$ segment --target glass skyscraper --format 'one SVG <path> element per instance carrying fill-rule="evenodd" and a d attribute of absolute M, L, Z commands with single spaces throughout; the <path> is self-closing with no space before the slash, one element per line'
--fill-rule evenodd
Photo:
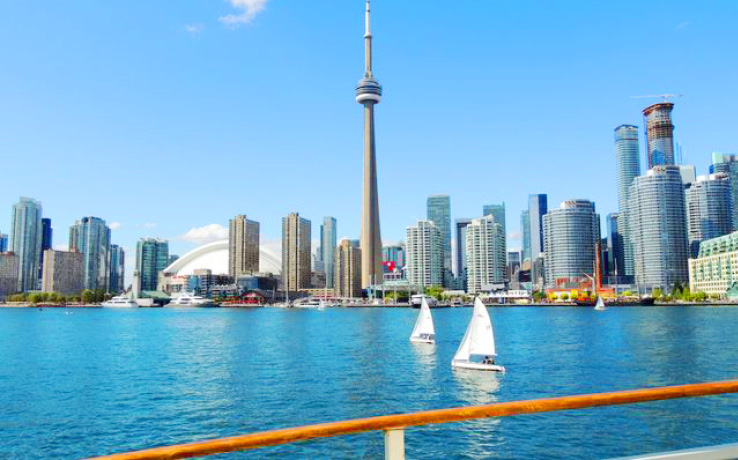
<path fill-rule="evenodd" d="M 673 136 L 674 126 L 672 122 L 671 115 L 674 105 L 673 103 L 657 103 L 646 108 L 643 112 L 645 119 L 647 142 L 647 150 L 648 166 L 651 170 L 654 166 L 661 165 L 671 165 L 675 164 L 674 146 Z"/>
<path fill-rule="evenodd" d="M 641 174 L 638 128 L 636 126 L 624 124 L 616 127 L 614 131 L 618 188 L 618 201 L 619 205 L 618 226 L 619 232 L 622 238 L 622 250 L 618 250 L 617 258 L 623 256 L 618 265 L 618 276 L 634 276 L 633 261 L 633 252 L 629 237 L 629 227 L 627 223 L 627 208 L 629 201 L 629 191 L 634 179 Z"/>
<path fill-rule="evenodd" d="M 624 245 L 622 233 L 622 228 L 621 224 L 625 219 L 620 217 L 623 215 L 616 213 L 607 214 L 606 227 L 607 234 L 606 239 L 607 252 L 608 258 L 607 262 L 608 268 L 608 274 L 616 277 L 616 282 L 619 283 L 622 279 L 624 267 Z"/>
<path fill-rule="evenodd" d="M 324 218 L 323 223 L 320 228 L 320 237 L 321 245 L 320 247 L 321 257 L 326 275 L 326 287 L 330 289 L 334 288 L 334 268 L 335 250 L 337 246 L 337 222 L 335 218 L 328 216 Z"/>
<path fill-rule="evenodd" d="M 530 248 L 530 254 L 531 260 L 535 261 L 544 250 L 543 231 L 543 216 L 548 213 L 547 194 L 533 194 L 529 196 L 529 203 L 528 207 L 530 236 L 531 243 Z"/>
<path fill-rule="evenodd" d="M 729 178 L 730 196 L 733 213 L 732 216 L 732 227 L 738 230 L 738 154 L 731 154 L 716 152 L 712 152 L 712 164 L 710 167 L 710 173 L 716 173 L 721 172 L 727 174 Z"/>
<path fill-rule="evenodd" d="M 521 252 L 522 262 L 529 261 L 531 260 L 531 243 L 530 224 L 529 211 L 524 209 L 521 213 L 520 223 L 521 241 Z"/>
<path fill-rule="evenodd" d="M 629 193 L 630 201 L 628 208 L 628 221 L 634 254 L 634 263 L 636 282 L 639 288 L 650 290 L 657 288 L 670 291 L 676 283 L 685 284 L 688 280 L 687 260 L 688 254 L 687 226 L 683 185 L 679 166 L 656 166 L 645 174 L 635 179 Z"/>
<path fill-rule="evenodd" d="M 466 235 L 468 225 L 473 221 L 470 219 L 463 218 L 455 220 L 456 234 L 456 269 L 455 273 L 457 284 L 457 289 L 466 290 L 467 284 L 467 270 Z"/>
<path fill-rule="evenodd" d="M 503 232 L 506 236 L 507 231 L 506 228 L 506 220 L 505 203 L 503 202 L 500 204 L 492 204 L 483 206 L 483 216 L 488 216 L 490 215 L 494 217 L 496 223 L 500 224 Z M 505 265 L 507 265 L 507 247 L 505 246 L 504 256 L 505 258 Z M 506 245 L 506 239 L 503 239 L 504 244 Z"/>
<path fill-rule="evenodd" d="M 559 208 L 550 210 L 543 218 L 544 226 L 545 270 L 546 285 L 553 287 L 561 283 L 578 282 L 586 275 L 594 276 L 595 268 L 596 245 L 600 240 L 600 227 L 599 216 L 595 211 L 595 205 L 589 200 L 570 200 L 562 203 Z"/>
<path fill-rule="evenodd" d="M 70 251 L 77 251 L 83 253 L 83 284 L 85 289 L 108 291 L 110 276 L 110 249 L 111 231 L 103 219 L 96 217 L 83 217 L 70 227 L 69 242 Z"/>
<path fill-rule="evenodd" d="M 449 195 L 432 195 L 427 200 L 427 219 L 435 224 L 441 233 L 441 237 L 443 242 L 442 250 L 443 270 L 443 287 L 452 288 L 452 265 L 451 224 L 450 199 Z"/>
<path fill-rule="evenodd" d="M 167 267 L 169 262 L 169 250 L 168 241 L 160 238 L 143 238 L 137 243 L 136 266 L 136 271 L 139 275 L 140 291 L 157 291 L 159 273 Z"/>
<path fill-rule="evenodd" d="M 111 261 L 110 266 L 111 270 L 110 275 L 110 292 L 116 294 L 125 290 L 124 282 L 125 274 L 125 254 L 123 248 L 112 243 L 110 252 L 111 256 Z"/>
<path fill-rule="evenodd" d="M 40 202 L 27 197 L 21 197 L 18 203 L 13 206 L 9 251 L 14 252 L 18 257 L 18 291 L 22 292 L 39 289 L 39 263 L 43 236 L 42 219 L 42 206 Z"/>
<path fill-rule="evenodd" d="M 3 253 L 8 251 L 8 235 L 6 234 L 0 233 L 0 253 Z"/>
<path fill-rule="evenodd" d="M 690 250 L 690 255 L 693 259 L 698 256 L 700 243 L 705 240 L 723 236 L 733 231 L 732 220 L 733 212 L 730 194 L 730 182 L 728 176 L 724 173 L 719 173 L 700 177 L 686 189 L 685 195 L 687 210 L 688 234 Z"/>
<path fill-rule="evenodd" d="M 43 278 L 42 277 L 44 256 L 44 252 L 48 249 L 52 249 L 53 242 L 53 231 L 51 225 L 51 218 L 42 218 L 42 244 L 40 257 L 39 270 L 39 279 Z"/>

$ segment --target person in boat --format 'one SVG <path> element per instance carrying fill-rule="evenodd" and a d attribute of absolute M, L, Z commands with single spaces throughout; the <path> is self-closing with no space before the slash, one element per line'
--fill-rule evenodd
<path fill-rule="evenodd" d="M 485 356 L 482 361 L 483 364 L 495 364 L 495 362 L 494 357 L 489 356 Z"/>

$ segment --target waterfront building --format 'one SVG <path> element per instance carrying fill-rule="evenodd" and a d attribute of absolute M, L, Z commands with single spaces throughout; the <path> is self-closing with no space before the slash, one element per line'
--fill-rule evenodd
<path fill-rule="evenodd" d="M 114 294 L 122 293 L 125 289 L 125 253 L 123 248 L 118 245 L 112 244 L 110 254 L 111 254 L 110 271 L 110 287 L 109 291 Z"/>
<path fill-rule="evenodd" d="M 502 225 L 497 223 L 493 215 L 488 215 L 480 219 L 474 219 L 466 228 L 467 279 L 467 291 L 471 294 L 477 294 L 484 291 L 488 292 L 500 287 L 504 287 L 506 263 L 505 234 Z"/>
<path fill-rule="evenodd" d="M 666 102 L 654 104 L 646 108 L 643 112 L 645 119 L 647 142 L 647 152 L 648 166 L 649 170 L 658 165 L 675 165 L 675 160 L 673 135 L 674 127 L 671 117 L 671 113 L 675 104 Z"/>
<path fill-rule="evenodd" d="M 8 248 L 8 235 L 6 234 L 0 233 L 0 253 L 2 253 L 7 252 Z"/>
<path fill-rule="evenodd" d="M 42 277 L 43 264 L 44 260 L 44 253 L 47 249 L 51 249 L 53 245 L 53 230 L 51 226 L 51 218 L 42 218 L 42 238 L 40 258 L 39 267 L 39 281 Z"/>
<path fill-rule="evenodd" d="M 370 4 L 367 0 L 365 14 L 365 32 L 364 36 L 365 50 L 365 69 L 363 77 L 359 82 L 356 89 L 356 101 L 364 106 L 364 158 L 362 216 L 361 228 L 362 278 L 362 289 L 374 284 L 381 284 L 383 280 L 383 274 L 381 252 L 382 244 L 380 226 L 375 143 L 374 106 L 380 102 L 383 89 L 373 75 L 372 66 L 372 37 L 370 25 Z"/>
<path fill-rule="evenodd" d="M 448 195 L 433 195 L 427 198 L 427 220 L 433 222 L 440 231 L 443 244 L 442 252 L 443 270 L 443 286 L 451 289 L 453 280 L 452 273 L 451 221 L 450 198 Z"/>
<path fill-rule="evenodd" d="M 618 275 L 632 277 L 634 273 L 633 250 L 629 235 L 629 227 L 627 223 L 627 208 L 629 201 L 629 191 L 634 179 L 641 174 L 638 127 L 625 124 L 616 127 L 614 132 L 616 156 L 616 161 L 618 188 L 618 200 L 619 210 L 617 226 L 619 233 L 619 238 L 622 242 L 622 248 L 608 247 L 611 252 L 615 250 L 615 256 L 618 263 Z"/>
<path fill-rule="evenodd" d="M 699 251 L 700 243 L 705 240 L 714 238 L 728 234 L 733 230 L 732 223 L 733 212 L 730 194 L 729 177 L 724 173 L 719 173 L 700 177 L 686 189 L 685 195 L 687 210 L 688 236 L 691 257 L 697 257 Z"/>
<path fill-rule="evenodd" d="M 0 300 L 4 300 L 8 296 L 17 293 L 19 284 L 18 279 L 20 271 L 20 261 L 18 256 L 14 253 L 2 252 L 0 255 Z"/>
<path fill-rule="evenodd" d="M 415 225 L 407 227 L 407 244 L 406 248 L 407 264 L 407 276 L 408 284 L 422 288 L 443 286 L 443 248 L 444 244 L 440 230 L 432 221 L 418 221 Z"/>
<path fill-rule="evenodd" d="M 738 231 L 726 235 L 701 242 L 697 258 L 689 259 L 689 285 L 691 293 L 701 291 L 711 295 L 725 296 L 727 290 L 738 283 Z"/>
<path fill-rule="evenodd" d="M 455 272 L 456 284 L 455 288 L 459 290 L 466 290 L 467 286 L 467 266 L 466 239 L 466 232 L 467 226 L 473 221 L 470 219 L 462 218 L 455 221 L 456 233 L 456 267 Z"/>
<path fill-rule="evenodd" d="M 521 244 L 522 247 L 521 252 L 522 262 L 529 261 L 531 260 L 531 243 L 530 224 L 529 211 L 526 209 L 521 212 L 520 222 Z"/>
<path fill-rule="evenodd" d="M 401 270 L 406 266 L 406 258 L 405 247 L 402 243 L 397 245 L 383 246 L 383 266 L 388 267 L 388 271 Z"/>
<path fill-rule="evenodd" d="M 678 165 L 683 186 L 686 188 L 696 181 L 697 176 L 696 175 L 696 169 L 694 165 Z"/>
<path fill-rule="evenodd" d="M 282 219 L 282 272 L 284 288 L 289 291 L 296 291 L 310 288 L 311 278 L 311 222 L 295 212 Z"/>
<path fill-rule="evenodd" d="M 615 283 L 619 284 L 625 274 L 624 272 L 625 264 L 625 247 L 621 223 L 625 221 L 621 214 L 617 213 L 611 213 L 607 215 L 606 224 L 606 229 L 607 235 L 605 240 L 606 244 L 602 246 L 607 247 L 607 274 L 615 278 Z"/>
<path fill-rule="evenodd" d="M 77 295 L 84 289 L 83 282 L 83 269 L 84 257 L 82 253 L 75 251 L 58 251 L 51 249 L 44 250 L 44 262 L 42 278 L 42 291 L 50 293 L 54 292 L 65 295 Z"/>
<path fill-rule="evenodd" d="M 733 210 L 732 221 L 732 227 L 738 230 L 738 154 L 732 154 L 717 152 L 712 152 L 712 163 L 710 167 L 710 173 L 724 173 L 728 175 L 730 189 L 731 205 Z"/>
<path fill-rule="evenodd" d="M 83 279 L 84 289 L 108 291 L 109 287 L 110 265 L 110 249 L 111 231 L 103 219 L 96 217 L 83 217 L 70 227 L 69 251 L 77 251 L 83 254 Z"/>
<path fill-rule="evenodd" d="M 628 223 L 634 251 L 635 280 L 639 288 L 671 290 L 676 283 L 686 283 L 688 279 L 687 261 L 688 257 L 687 225 L 685 211 L 684 193 L 681 175 L 677 166 L 655 166 L 643 176 L 636 178 L 629 192 L 630 202 L 628 209 Z"/>
<path fill-rule="evenodd" d="M 229 221 L 229 274 L 234 277 L 253 274 L 259 272 L 259 250 L 260 226 L 259 222 L 250 220 L 244 215 L 238 215 Z"/>
<path fill-rule="evenodd" d="M 355 245 L 348 239 L 343 239 L 335 250 L 334 259 L 334 275 L 335 285 L 334 292 L 337 297 L 346 298 L 357 298 L 362 296 L 361 281 L 361 249 Z"/>
<path fill-rule="evenodd" d="M 594 203 L 588 200 L 570 200 L 562 202 L 558 209 L 551 210 L 544 216 L 545 278 L 547 286 L 555 287 L 567 283 L 577 283 L 586 275 L 593 276 L 595 272 L 595 261 L 597 244 L 600 240 L 600 227 L 599 216 L 596 212 Z"/>
<path fill-rule="evenodd" d="M 158 288 L 159 274 L 163 272 L 167 267 L 169 259 L 169 246 L 167 240 L 159 238 L 142 238 L 137 243 L 136 266 L 135 270 L 139 275 L 140 291 L 156 291 Z"/>
<path fill-rule="evenodd" d="M 15 253 L 18 258 L 18 284 L 17 291 L 24 292 L 38 289 L 39 281 L 39 263 L 43 233 L 42 224 L 42 206 L 40 202 L 27 197 L 21 197 L 18 203 L 13 206 L 10 237 L 9 251 Z"/>
<path fill-rule="evenodd" d="M 529 196 L 528 211 L 530 235 L 530 256 L 532 260 L 536 260 L 544 250 L 543 223 L 543 216 L 547 214 L 548 210 L 547 198 L 547 194 L 533 194 Z"/>
<path fill-rule="evenodd" d="M 483 206 L 483 216 L 491 215 L 495 218 L 495 222 L 501 225 L 503 230 L 503 233 L 507 234 L 506 221 L 505 203 L 503 202 L 500 204 L 492 204 Z M 507 256 L 507 249 L 505 246 L 505 259 Z M 505 261 L 505 265 L 507 265 L 507 261 Z M 506 239 L 505 242 L 506 245 Z"/>
<path fill-rule="evenodd" d="M 323 220 L 320 230 L 320 247 L 318 252 L 319 258 L 323 265 L 322 269 L 326 275 L 326 288 L 333 289 L 335 285 L 334 278 L 334 254 L 337 244 L 337 222 L 334 217 L 326 216 Z"/>

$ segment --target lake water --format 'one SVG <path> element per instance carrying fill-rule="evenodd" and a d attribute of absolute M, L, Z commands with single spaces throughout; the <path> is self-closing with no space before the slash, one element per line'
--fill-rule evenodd
<path fill-rule="evenodd" d="M 601 314 L 585 308 L 507 308 L 490 308 L 497 335 L 498 361 L 509 369 L 505 375 L 451 370 L 450 362 L 471 316 L 471 308 L 434 310 L 438 345 L 412 345 L 408 340 L 418 309 L 331 309 L 324 311 L 269 309 L 238 310 L 214 309 L 67 310 L 0 309 L 0 458 L 75 458 L 336 420 L 494 402 L 732 379 L 736 378 L 738 308 L 611 308 Z M 409 429 L 406 434 L 407 458 L 603 458 L 734 442 L 738 442 L 738 394 L 495 419 Z M 384 454 L 381 432 L 315 441 L 223 456 L 229 458 L 378 458 Z"/>

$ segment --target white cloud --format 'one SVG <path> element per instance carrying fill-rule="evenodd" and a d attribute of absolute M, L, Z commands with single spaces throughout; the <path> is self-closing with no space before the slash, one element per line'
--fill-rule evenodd
<path fill-rule="evenodd" d="M 120 223 L 116 222 L 112 222 L 109 224 L 109 228 L 112 230 L 116 230 L 120 228 L 121 228 L 122 225 Z"/>
<path fill-rule="evenodd" d="M 143 224 L 143 228 L 150 229 L 156 228 L 157 226 L 157 224 L 155 223 L 148 222 Z"/>
<path fill-rule="evenodd" d="M 227 239 L 229 235 L 229 230 L 225 227 L 219 224 L 210 224 L 205 226 L 197 228 L 193 228 L 184 234 L 180 236 L 180 239 L 200 245 L 220 240 Z"/>
<path fill-rule="evenodd" d="M 268 0 L 227 0 L 231 5 L 233 7 L 242 11 L 238 14 L 231 14 L 220 17 L 219 20 L 223 23 L 227 25 L 236 27 L 242 24 L 246 24 L 251 22 L 257 14 L 264 10 Z"/>
<path fill-rule="evenodd" d="M 184 26 L 184 30 L 190 34 L 191 35 L 199 35 L 204 29 L 204 28 L 203 24 L 198 23 L 194 23 L 192 24 L 188 24 Z"/>

